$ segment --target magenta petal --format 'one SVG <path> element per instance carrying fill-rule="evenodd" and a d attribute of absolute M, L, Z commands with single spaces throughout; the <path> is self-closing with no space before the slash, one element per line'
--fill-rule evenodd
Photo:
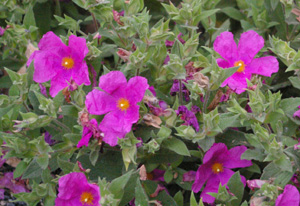
<path fill-rule="evenodd" d="M 116 144 L 117 146 L 118 138 L 124 138 L 127 132 L 125 131 L 123 118 L 121 113 L 113 111 L 105 115 L 105 116 L 102 121 L 99 125 L 99 129 L 104 133 L 103 141 L 110 145 L 111 146 L 115 146 Z"/>
<path fill-rule="evenodd" d="M 196 172 L 194 171 L 189 171 L 183 174 L 183 181 L 182 179 L 183 182 L 188 181 L 188 182 L 191 181 L 195 181 L 196 177 Z"/>
<path fill-rule="evenodd" d="M 126 132 L 129 132 L 131 130 L 132 124 L 136 123 L 139 119 L 139 106 L 135 104 L 133 105 L 131 105 L 126 112 L 118 111 L 124 113 L 124 128 L 126 128 Z"/>
<path fill-rule="evenodd" d="M 110 94 L 111 94 L 120 87 L 126 88 L 127 81 L 123 73 L 119 71 L 112 71 L 100 77 L 99 83 L 99 87 L 103 90 Z"/>
<path fill-rule="evenodd" d="M 54 51 L 58 49 L 59 48 L 63 47 L 65 49 L 68 47 L 63 43 L 59 37 L 55 35 L 51 30 L 44 35 L 43 36 L 38 45 L 39 49 L 41 50 L 45 50 Z"/>
<path fill-rule="evenodd" d="M 264 39 L 259 34 L 252 30 L 242 33 L 240 38 L 238 47 L 239 59 L 240 60 L 244 61 L 244 62 L 246 65 L 250 63 L 257 53 L 263 48 L 264 44 Z"/>
<path fill-rule="evenodd" d="M 274 73 L 278 72 L 279 68 L 279 63 L 275 57 L 271 56 L 266 56 L 268 57 L 262 57 L 254 59 L 253 60 L 248 66 L 247 64 L 247 69 L 251 70 L 253 72 L 251 73 L 259 74 L 259 75 L 271 77 L 272 73 Z"/>
<path fill-rule="evenodd" d="M 133 102 L 138 102 L 142 100 L 144 96 L 145 91 L 149 88 L 149 86 L 146 78 L 139 76 L 137 76 L 132 78 L 128 81 L 127 90 L 130 94 L 130 100 L 133 100 Z"/>
<path fill-rule="evenodd" d="M 232 65 L 227 61 L 223 59 L 219 58 L 217 59 L 216 59 L 218 66 L 222 68 L 228 68 L 234 66 Z"/>
<path fill-rule="evenodd" d="M 222 186 L 228 183 L 229 180 L 234 173 L 232 170 L 224 168 L 223 172 L 221 172 L 218 174 L 217 174 L 219 178 L 221 183 L 222 183 Z"/>
<path fill-rule="evenodd" d="M 245 91 L 246 88 L 247 90 L 247 83 L 246 79 L 251 79 L 251 73 L 239 73 L 237 72 L 232 75 L 232 76 L 225 80 L 223 84 L 220 86 L 224 87 L 225 85 L 224 86 L 225 81 L 226 83 L 229 87 L 231 89 L 237 93 L 240 94 Z"/>
<path fill-rule="evenodd" d="M 71 35 L 69 38 L 69 44 L 68 44 L 70 48 L 74 51 L 76 51 L 81 55 L 84 57 L 88 54 L 88 48 L 86 44 L 86 40 L 84 38 L 78 37 L 74 35 Z"/>
<path fill-rule="evenodd" d="M 284 191 L 283 193 L 278 196 L 276 202 L 275 201 L 275 206 L 299 206 L 299 201 L 300 197 L 299 196 L 299 192 L 295 186 L 289 184 L 285 186 Z"/>
<path fill-rule="evenodd" d="M 100 91 L 96 89 L 94 89 L 89 93 L 87 94 L 85 103 L 88 111 L 89 111 L 90 114 L 101 115 L 116 109 L 117 100 L 115 98 L 108 94 L 104 92 Z"/>
<path fill-rule="evenodd" d="M 77 147 L 78 148 L 82 147 L 84 144 L 87 148 L 88 146 L 89 141 L 93 134 L 93 133 L 88 127 L 84 127 L 83 130 L 83 132 L 81 140 L 78 142 Z"/>
<path fill-rule="evenodd" d="M 53 98 L 54 97 L 63 89 L 68 86 L 68 84 L 67 80 L 62 77 L 62 75 L 58 75 L 53 78 L 52 79 L 51 81 L 50 94 Z"/>
<path fill-rule="evenodd" d="M 88 69 L 86 62 L 82 62 L 81 67 L 75 72 L 74 70 L 75 74 L 73 72 L 72 79 L 79 85 L 83 84 L 87 85 L 90 85 L 91 83 L 89 78 L 89 74 Z"/>
<path fill-rule="evenodd" d="M 212 175 L 213 174 L 211 169 L 211 165 L 203 164 L 198 169 L 196 173 L 196 176 L 195 181 L 192 186 L 192 191 L 196 193 L 200 191 L 207 179 L 208 181 Z"/>
<path fill-rule="evenodd" d="M 34 71 L 33 80 L 38 83 L 42 83 L 48 81 L 54 77 L 57 74 L 58 70 L 56 66 L 57 64 L 57 60 L 60 59 L 58 56 L 50 52 L 44 52 L 38 51 L 34 53 L 34 66 L 35 70 Z"/>
<path fill-rule="evenodd" d="M 228 151 L 227 146 L 223 143 L 215 143 L 206 153 L 203 159 L 203 164 L 210 162 L 211 160 L 215 161 L 219 161 L 220 157 L 225 156 L 225 157 L 229 154 Z M 222 163 L 221 161 L 220 163 Z"/>
<path fill-rule="evenodd" d="M 222 32 L 216 39 L 213 46 L 214 46 L 214 50 L 218 53 L 226 60 L 231 64 L 232 64 L 239 59 L 238 58 L 237 46 L 234 40 L 233 35 L 231 32 Z"/>
<path fill-rule="evenodd" d="M 229 151 L 230 154 L 226 162 L 223 162 L 223 165 L 227 168 L 239 168 L 248 167 L 252 165 L 252 162 L 249 160 L 241 160 L 241 156 L 247 149 L 247 147 L 243 146 L 238 146 L 231 148 Z"/>
<path fill-rule="evenodd" d="M 58 197 L 64 199 L 69 199 L 73 197 L 78 196 L 80 195 L 81 191 L 77 190 L 73 190 L 71 193 L 70 190 L 72 188 L 76 188 L 79 186 L 77 185 L 82 185 L 82 184 L 87 182 L 86 176 L 82 173 L 76 172 L 72 172 L 74 173 L 69 173 L 69 174 L 64 176 L 59 179 Z"/>
<path fill-rule="evenodd" d="M 215 198 L 207 193 L 218 193 L 218 189 L 219 187 L 220 181 L 217 176 L 214 175 L 210 178 L 209 178 L 205 187 L 200 196 L 200 198 L 203 198 L 203 202 L 209 203 L 213 203 L 215 200 Z"/>

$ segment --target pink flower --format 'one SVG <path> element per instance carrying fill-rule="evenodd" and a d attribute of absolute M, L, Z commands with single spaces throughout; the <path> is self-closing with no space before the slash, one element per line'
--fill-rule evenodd
<path fill-rule="evenodd" d="M 35 72 L 34 70 L 33 80 L 38 83 L 42 83 L 51 80 L 50 94 L 52 97 L 56 96 L 58 92 L 67 87 L 72 80 L 79 85 L 83 84 L 90 85 L 88 69 L 87 65 L 84 59 L 88 52 L 85 39 L 71 35 L 69 38 L 69 44 L 67 47 L 61 40 L 61 39 L 52 32 L 47 32 L 40 41 L 38 46 L 40 50 L 34 52 L 30 57 L 27 63 L 28 67 L 34 59 L 34 64 Z"/>
<path fill-rule="evenodd" d="M 275 206 L 299 206 L 300 198 L 299 192 L 295 186 L 289 184 L 285 186 L 284 191 L 284 192 L 277 197 L 275 204 Z"/>
<path fill-rule="evenodd" d="M 66 175 L 60 178 L 58 183 L 59 185 L 58 191 L 59 191 L 58 195 L 55 201 L 55 206 L 101 206 L 99 203 L 100 199 L 101 199 L 99 187 L 95 184 L 91 184 L 87 182 L 86 176 L 82 173 L 77 172 L 73 172 Z"/>
<path fill-rule="evenodd" d="M 215 143 L 206 153 L 203 159 L 203 163 L 198 169 L 196 174 L 196 178 L 194 183 L 192 186 L 192 190 L 196 193 L 200 191 L 203 186 L 205 182 L 207 182 L 205 187 L 202 192 L 200 197 L 203 197 L 203 202 L 212 203 L 214 202 L 215 198 L 208 194 L 207 193 L 211 192 L 216 193 L 218 192 L 219 184 L 225 185 L 234 173 L 231 169 L 236 168 L 248 167 L 252 165 L 251 161 L 247 160 L 241 160 L 241 155 L 248 149 L 244 146 L 239 146 L 232 148 L 228 150 L 226 145 L 222 143 Z M 244 185 L 247 183 L 245 177 L 241 176 L 241 179 Z"/>
<path fill-rule="evenodd" d="M 237 66 L 239 66 L 239 69 L 233 75 L 228 78 L 222 83 L 221 88 L 227 85 L 238 94 L 244 92 L 247 87 L 247 83 L 246 79 L 250 80 L 252 74 L 256 74 L 270 77 L 272 73 L 277 72 L 279 68 L 279 64 L 276 58 L 272 56 L 267 56 L 259 58 L 254 58 L 257 53 L 263 48 L 264 44 L 264 39 L 260 36 L 254 31 L 250 30 L 241 34 L 240 40 L 238 46 L 236 44 L 233 38 L 233 34 L 230 32 L 222 32 L 216 39 L 214 43 L 214 50 L 220 54 L 223 57 L 218 59 L 217 60 L 218 65 L 223 68 L 227 68 Z"/>
<path fill-rule="evenodd" d="M 257 188 L 261 188 L 263 184 L 270 182 L 266 180 L 255 179 L 253 180 L 247 180 L 247 186 L 252 190 L 256 189 Z"/>
<path fill-rule="evenodd" d="M 104 133 L 103 141 L 107 143 L 112 146 L 117 145 L 118 138 L 123 138 L 127 133 L 131 131 L 132 125 L 138 121 L 139 117 L 139 106 L 136 104 L 143 99 L 144 94 L 146 90 L 149 86 L 146 78 L 139 76 L 134 77 L 127 81 L 123 73 L 119 71 L 113 71 L 109 73 L 100 77 L 99 87 L 102 91 L 95 89 L 86 96 L 86 100 L 85 104 L 89 113 L 96 115 L 101 115 L 106 114 L 102 121 L 99 125 L 99 129 Z"/>
<path fill-rule="evenodd" d="M 77 147 L 78 148 L 82 147 L 84 144 L 87 148 L 90 139 L 94 134 L 94 137 L 99 138 L 101 137 L 101 133 L 98 128 L 98 124 L 96 119 L 92 119 L 87 123 L 83 126 L 83 128 L 82 139 L 78 142 Z"/>
<path fill-rule="evenodd" d="M 13 172 L 6 172 L 8 173 L 4 173 L 4 174 L 0 179 L 0 188 L 8 188 L 13 193 L 29 192 L 25 184 L 25 180 L 21 180 L 21 178 L 18 178 L 14 179 L 13 176 Z"/>

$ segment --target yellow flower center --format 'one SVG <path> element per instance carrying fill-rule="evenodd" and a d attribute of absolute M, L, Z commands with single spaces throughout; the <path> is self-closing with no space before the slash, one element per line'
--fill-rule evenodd
<path fill-rule="evenodd" d="M 80 201 L 82 204 L 83 205 L 92 205 L 93 203 L 94 198 L 92 194 L 89 192 L 84 192 L 81 194 Z"/>
<path fill-rule="evenodd" d="M 221 172 L 223 172 L 223 165 L 222 164 L 217 162 L 218 163 L 214 163 L 212 166 L 212 169 L 213 173 L 217 174 Z"/>
<path fill-rule="evenodd" d="M 72 58 L 68 57 L 64 57 L 62 60 L 62 61 L 61 65 L 66 69 L 68 70 L 73 68 L 74 64 L 74 60 Z"/>
<path fill-rule="evenodd" d="M 245 66 L 246 66 L 244 62 L 241 60 L 237 61 L 234 63 L 235 68 L 236 67 L 239 66 L 238 70 L 236 71 L 240 73 L 244 71 L 245 70 Z"/>
<path fill-rule="evenodd" d="M 129 107 L 130 105 L 128 100 L 124 98 L 120 98 L 117 103 L 117 107 L 121 110 L 124 111 L 125 110 L 126 111 Z"/>

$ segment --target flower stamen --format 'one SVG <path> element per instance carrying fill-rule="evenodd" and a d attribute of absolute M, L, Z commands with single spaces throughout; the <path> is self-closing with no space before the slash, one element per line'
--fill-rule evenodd
<path fill-rule="evenodd" d="M 62 61 L 61 65 L 67 70 L 72 69 L 74 65 L 74 60 L 70 57 L 64 57 L 62 60 Z"/>
<path fill-rule="evenodd" d="M 235 68 L 236 67 L 239 66 L 238 70 L 236 71 L 239 73 L 244 72 L 246 64 L 245 66 L 245 63 L 241 60 L 237 61 L 234 63 Z"/>
<path fill-rule="evenodd" d="M 221 172 L 223 172 L 224 168 L 223 170 L 223 165 L 222 164 L 217 162 L 218 163 L 215 163 L 212 165 L 212 169 L 213 173 L 217 174 Z"/>
<path fill-rule="evenodd" d="M 128 100 L 124 98 L 120 98 L 117 103 L 117 107 L 122 111 L 126 110 L 125 111 L 129 108 L 130 105 Z"/>
<path fill-rule="evenodd" d="M 80 201 L 82 204 L 83 205 L 92 205 L 93 203 L 94 198 L 91 192 L 84 192 L 81 194 Z"/>

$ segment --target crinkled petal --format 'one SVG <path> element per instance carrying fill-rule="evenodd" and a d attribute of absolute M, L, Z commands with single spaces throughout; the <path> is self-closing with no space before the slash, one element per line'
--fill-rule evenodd
<path fill-rule="evenodd" d="M 147 79 L 143 77 L 139 76 L 136 76 L 132 78 L 128 81 L 127 88 L 127 95 L 130 95 L 130 100 L 136 103 L 136 102 L 140 102 L 143 99 L 145 92 L 149 87 Z"/>
<path fill-rule="evenodd" d="M 246 79 L 251 79 L 251 73 L 239 73 L 237 72 L 232 75 L 232 76 L 228 78 L 222 83 L 221 87 L 228 85 L 230 89 L 231 89 L 237 93 L 240 94 L 245 91 L 245 90 L 247 87 L 247 83 Z"/>
<path fill-rule="evenodd" d="M 85 104 L 90 114 L 100 115 L 104 114 L 108 112 L 116 109 L 117 100 L 112 96 L 104 92 L 100 91 L 96 89 L 93 89 L 92 91 L 87 94 Z"/>
<path fill-rule="evenodd" d="M 69 47 L 73 50 L 77 52 L 83 56 L 83 59 L 88 53 L 88 48 L 86 44 L 86 40 L 84 38 L 78 37 L 74 35 L 71 35 L 69 38 Z"/>
<path fill-rule="evenodd" d="M 122 112 L 124 113 L 124 125 L 123 125 L 125 129 L 126 132 L 130 132 L 132 125 L 132 124 L 136 123 L 139 119 L 139 106 L 135 104 L 131 105 L 130 106 L 126 112 Z"/>
<path fill-rule="evenodd" d="M 214 43 L 214 50 L 218 53 L 226 60 L 231 64 L 232 64 L 239 59 L 238 58 L 237 46 L 234 40 L 233 35 L 231 32 L 229 32 L 225 31 L 227 32 L 222 32 L 216 39 Z"/>
<path fill-rule="evenodd" d="M 223 162 L 223 165 L 227 168 L 239 168 L 248 167 L 252 165 L 252 162 L 249 160 L 241 159 L 241 155 L 247 150 L 247 147 L 243 146 L 238 146 L 231 148 L 229 151 L 230 155 L 228 156 L 227 161 Z"/>
<path fill-rule="evenodd" d="M 82 147 L 84 144 L 87 148 L 88 146 L 89 141 L 93 134 L 93 133 L 88 127 L 84 127 L 83 130 L 82 137 L 80 141 L 78 142 L 77 147 L 78 148 Z"/>
<path fill-rule="evenodd" d="M 57 50 L 57 48 L 59 48 L 63 47 L 65 50 L 67 46 L 62 42 L 60 38 L 51 31 L 50 31 L 43 35 L 43 36 L 38 45 L 39 49 L 42 50 L 48 50 L 50 51 Z"/>
<path fill-rule="evenodd" d="M 252 30 L 242 33 L 239 41 L 238 48 L 239 60 L 243 60 L 246 65 L 250 63 L 258 52 L 263 48 L 264 44 L 264 39 L 259 34 Z"/>
<path fill-rule="evenodd" d="M 102 121 L 99 125 L 99 129 L 104 133 L 103 141 L 110 145 L 110 146 L 114 146 L 117 145 L 118 139 L 119 138 L 124 138 L 127 132 L 125 131 L 124 124 L 124 120 L 122 112 L 114 111 L 105 115 L 105 116 Z"/>
<path fill-rule="evenodd" d="M 220 181 L 217 176 L 214 175 L 210 178 L 209 178 L 205 187 L 200 196 L 200 198 L 203 198 L 203 202 L 209 203 L 213 203 L 215 200 L 215 198 L 207 193 L 218 193 L 218 189 L 219 187 Z"/>
<path fill-rule="evenodd" d="M 57 75 L 56 76 L 52 78 L 51 82 L 50 93 L 51 96 L 54 97 L 63 89 L 68 86 L 68 82 L 67 79 L 66 81 L 67 77 L 59 74 Z"/>
<path fill-rule="evenodd" d="M 212 175 L 213 174 L 211 169 L 211 165 L 207 164 L 202 164 L 198 169 L 196 173 L 195 181 L 192 186 L 192 191 L 196 193 L 200 191 L 206 181 L 209 180 Z"/>
<path fill-rule="evenodd" d="M 86 62 L 82 62 L 81 65 L 82 66 L 75 71 L 74 69 L 72 76 L 72 79 L 79 85 L 83 84 L 88 85 L 92 84 L 91 83 L 89 78 L 89 74 L 88 69 Z"/>
<path fill-rule="evenodd" d="M 99 83 L 99 87 L 103 90 L 110 94 L 111 94 L 120 87 L 125 89 L 127 84 L 127 81 L 123 73 L 119 71 L 112 71 L 100 77 Z"/>
<path fill-rule="evenodd" d="M 33 80 L 38 83 L 42 83 L 48 81 L 54 77 L 57 73 L 59 70 L 57 67 L 59 57 L 55 54 L 51 52 L 42 52 L 38 51 L 33 54 L 34 56 L 34 71 Z"/>
<path fill-rule="evenodd" d="M 216 59 L 218 66 L 222 68 L 229 68 L 233 66 L 234 65 L 232 65 L 226 60 L 219 58 L 217 59 Z"/>
<path fill-rule="evenodd" d="M 211 162 L 211 163 L 216 162 L 223 163 L 223 159 L 227 157 L 229 154 L 227 147 L 224 143 L 215 143 L 206 153 L 203 159 L 203 164 L 205 164 Z"/>
<path fill-rule="evenodd" d="M 277 59 L 275 57 L 271 56 L 266 56 L 268 57 L 262 57 L 254 59 L 253 60 L 248 66 L 247 64 L 247 69 L 251 70 L 253 72 L 251 73 L 259 74 L 259 75 L 271 77 L 272 73 L 274 73 L 278 72 L 279 68 L 279 63 Z"/>
<path fill-rule="evenodd" d="M 58 190 L 59 192 L 57 196 L 59 198 L 66 199 L 64 200 L 70 199 L 74 197 L 79 196 L 88 183 L 86 177 L 83 173 L 77 172 L 73 172 L 61 177 L 58 182 L 59 186 Z M 78 185 L 81 185 L 81 187 L 78 187 Z"/>
<path fill-rule="evenodd" d="M 295 186 L 289 184 L 285 186 L 284 191 L 284 192 L 277 197 L 275 204 L 275 206 L 299 206 L 299 198 L 300 200 L 299 192 Z"/>
<path fill-rule="evenodd" d="M 234 173 L 232 170 L 225 168 L 224 168 L 223 172 L 221 172 L 218 174 L 217 174 L 220 180 L 220 181 L 222 184 L 223 185 L 227 184 L 229 180 Z"/>

